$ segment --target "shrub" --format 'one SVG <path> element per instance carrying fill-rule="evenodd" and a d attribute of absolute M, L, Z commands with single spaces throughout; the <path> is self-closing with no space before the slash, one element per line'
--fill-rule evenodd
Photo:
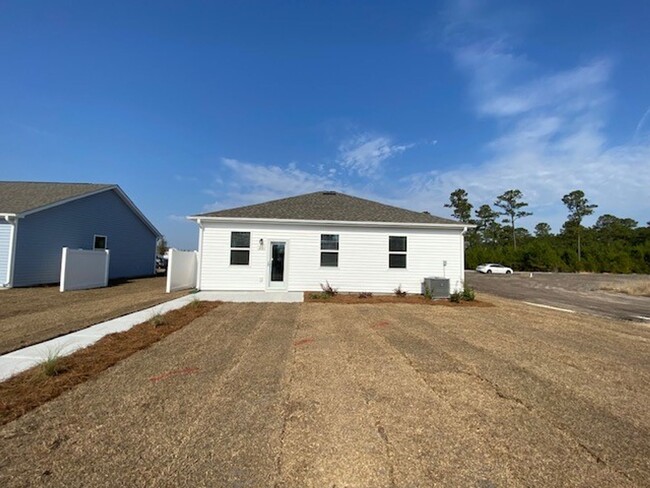
<path fill-rule="evenodd" d="M 450 302 L 456 303 L 460 303 L 462 301 L 475 301 L 475 293 L 473 289 L 469 287 L 464 286 L 463 290 L 452 293 L 449 298 Z"/>
<path fill-rule="evenodd" d="M 426 285 L 424 287 L 424 297 L 427 299 L 432 299 L 432 293 L 430 288 Z"/>
<path fill-rule="evenodd" d="M 165 324 L 166 320 L 164 316 L 160 313 L 155 313 L 150 320 L 150 323 L 155 327 L 161 326 Z"/>
<path fill-rule="evenodd" d="M 338 291 L 330 285 L 328 281 L 327 280 L 325 285 L 324 286 L 321 282 L 321 287 L 323 291 L 323 293 L 327 295 L 328 297 L 332 297 L 338 294 Z"/>
<path fill-rule="evenodd" d="M 465 286 L 461 294 L 461 296 L 462 300 L 467 301 L 474 301 L 475 299 L 475 293 L 473 289 L 471 287 Z"/>
<path fill-rule="evenodd" d="M 404 297 L 407 295 L 406 291 L 402 291 L 401 284 L 395 289 L 394 290 L 394 294 L 399 297 Z"/>
<path fill-rule="evenodd" d="M 358 297 L 363 299 L 367 298 L 371 298 L 373 295 L 373 293 L 371 292 L 360 292 L 358 296 Z"/>
<path fill-rule="evenodd" d="M 62 365 L 60 359 L 61 358 L 59 350 L 52 350 L 48 352 L 47 357 L 40 364 L 41 370 L 43 374 L 49 377 L 57 376 L 59 374 L 65 371 L 65 369 Z"/>

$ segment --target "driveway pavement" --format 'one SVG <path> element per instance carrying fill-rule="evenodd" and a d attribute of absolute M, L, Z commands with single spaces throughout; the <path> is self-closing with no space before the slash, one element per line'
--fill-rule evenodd
<path fill-rule="evenodd" d="M 507 275 L 482 274 L 472 271 L 466 271 L 466 283 L 477 291 L 532 303 L 562 308 L 572 311 L 619 319 L 644 322 L 650 325 L 650 298 L 603 291 L 599 289 L 606 285 L 628 283 L 639 280 L 650 281 L 650 276 L 642 275 L 589 274 L 561 273 L 532 273 L 524 272 Z"/>
<path fill-rule="evenodd" d="M 640 325 L 533 308 L 496 297 L 492 308 L 461 308 L 408 305 L 260 304 L 225 304 L 160 342 L 115 366 L 100 376 L 0 428 L 0 486 L 208 486 L 212 487 L 579 486 L 646 486 L 650 475 L 650 329 Z"/>

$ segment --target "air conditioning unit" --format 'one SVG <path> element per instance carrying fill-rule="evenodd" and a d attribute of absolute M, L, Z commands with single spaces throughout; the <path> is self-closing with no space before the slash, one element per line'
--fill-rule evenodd
<path fill-rule="evenodd" d="M 424 279 L 423 288 L 423 293 L 428 292 L 432 298 L 449 298 L 450 294 L 450 280 L 447 278 L 432 277 L 428 277 Z"/>

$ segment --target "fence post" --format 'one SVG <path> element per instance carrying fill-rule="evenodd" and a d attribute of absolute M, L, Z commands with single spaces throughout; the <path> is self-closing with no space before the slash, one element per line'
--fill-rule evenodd
<path fill-rule="evenodd" d="M 166 283 L 166 293 L 170 293 L 171 291 L 171 284 L 172 277 L 174 249 L 170 248 L 168 251 L 168 255 Z"/>
<path fill-rule="evenodd" d="M 60 275 L 60 292 L 64 292 L 65 290 L 66 269 L 66 265 L 68 249 L 67 247 L 63 247 L 62 250 L 61 272 Z"/>
<path fill-rule="evenodd" d="M 110 252 L 107 248 L 105 251 L 106 256 L 104 282 L 104 286 L 108 286 L 109 271 L 110 253 Z"/>

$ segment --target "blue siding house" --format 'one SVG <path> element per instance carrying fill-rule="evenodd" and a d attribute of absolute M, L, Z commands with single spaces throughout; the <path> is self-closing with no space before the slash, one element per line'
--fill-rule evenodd
<path fill-rule="evenodd" d="M 89 249 L 110 249 L 109 279 L 140 277 L 154 275 L 156 245 L 160 233 L 117 185 L 73 183 L 0 182 L 0 286 L 15 287 L 59 283 L 62 247 Z"/>

